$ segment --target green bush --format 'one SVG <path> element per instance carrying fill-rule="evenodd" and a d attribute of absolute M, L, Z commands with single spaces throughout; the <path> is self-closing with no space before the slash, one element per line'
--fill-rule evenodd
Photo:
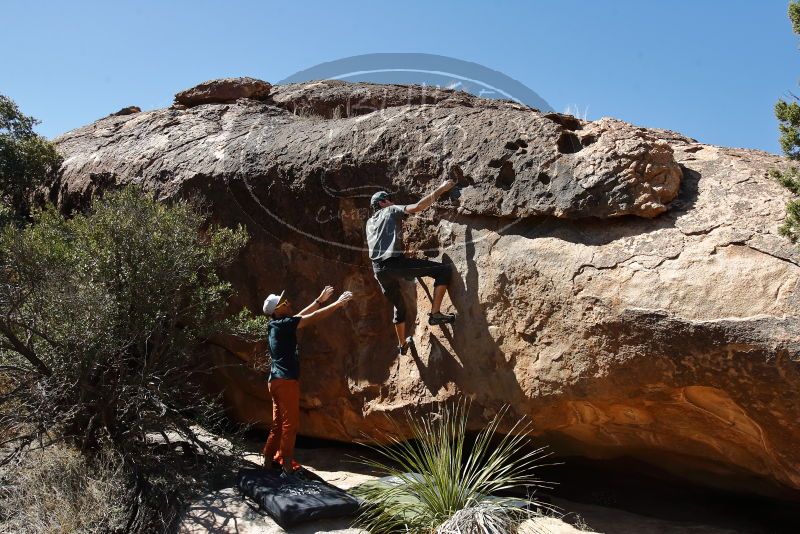
<path fill-rule="evenodd" d="M 109 447 L 124 458 L 142 502 L 155 495 L 165 523 L 173 520 L 175 487 L 189 488 L 195 479 L 191 471 L 198 462 L 214 466 L 214 450 L 197 435 L 197 425 L 221 416 L 220 406 L 197 387 L 197 374 L 210 371 L 197 360 L 197 349 L 209 337 L 233 328 L 249 316 L 223 321 L 231 288 L 218 272 L 230 264 L 248 238 L 245 230 L 210 227 L 196 202 L 180 200 L 170 204 L 155 201 L 138 188 L 129 187 L 94 200 L 88 212 L 68 219 L 52 209 L 33 213 L 32 223 L 22 227 L 7 225 L 0 234 L 0 384 L 15 384 L 0 393 L 0 426 L 12 453 L 40 440 L 66 440 L 89 455 Z M 164 436 L 160 444 L 153 443 L 152 435 Z"/>
<path fill-rule="evenodd" d="M 9 221 L 26 217 L 29 211 L 29 198 L 33 190 L 45 182 L 60 165 L 61 159 L 53 144 L 37 134 L 32 129 L 39 122 L 32 117 L 24 115 L 10 98 L 0 94 L 0 223 L 4 224 Z"/>
<path fill-rule="evenodd" d="M 389 483 L 366 483 L 354 491 L 366 501 L 357 522 L 373 534 L 396 532 L 429 533 L 469 532 L 490 534 L 515 532 L 520 523 L 532 513 L 520 507 L 520 501 L 527 502 L 529 510 L 544 507 L 531 496 L 526 499 L 496 497 L 498 493 L 514 490 L 525 492 L 547 486 L 535 473 L 545 455 L 545 449 L 530 447 L 527 435 L 532 427 L 522 419 L 513 424 L 505 435 L 500 436 L 498 431 L 508 409 L 501 410 L 477 436 L 471 447 L 467 443 L 468 406 L 464 402 L 451 406 L 443 406 L 439 412 L 424 420 L 407 419 L 413 439 L 402 441 L 392 436 L 386 436 L 389 446 L 373 448 L 379 456 L 378 460 L 362 459 L 362 463 L 393 478 Z"/>

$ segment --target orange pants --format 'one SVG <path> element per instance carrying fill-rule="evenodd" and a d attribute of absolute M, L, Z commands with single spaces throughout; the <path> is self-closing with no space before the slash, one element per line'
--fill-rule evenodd
<path fill-rule="evenodd" d="M 272 399 L 273 408 L 272 413 L 272 421 L 269 435 L 262 452 L 268 464 L 277 454 L 281 458 L 293 457 L 296 436 L 299 426 L 299 406 L 300 394 L 299 381 L 290 379 L 272 379 L 268 386 Z"/>

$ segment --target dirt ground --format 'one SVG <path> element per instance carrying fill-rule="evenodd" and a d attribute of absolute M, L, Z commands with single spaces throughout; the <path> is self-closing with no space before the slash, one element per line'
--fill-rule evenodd
<path fill-rule="evenodd" d="M 349 519 L 316 521 L 300 525 L 287 531 L 278 526 L 266 513 L 259 511 L 251 501 L 242 497 L 236 488 L 225 488 L 202 497 L 191 505 L 179 531 L 184 534 L 207 532 L 215 534 L 279 534 L 287 532 L 294 534 L 326 533 L 331 534 L 362 534 L 366 531 L 351 527 Z M 611 534 L 732 534 L 749 530 L 735 530 L 685 521 L 673 521 L 641 515 L 614 508 L 581 503 L 553 497 L 552 503 L 562 511 L 555 516 L 537 518 L 526 525 L 528 532 L 539 534 L 578 534 L 592 532 L 601 532 Z M 347 489 L 380 476 L 352 460 L 360 451 L 343 447 L 325 447 L 321 448 L 300 448 L 296 451 L 297 459 L 302 465 L 338 487 Z M 259 454 L 248 454 L 248 459 L 256 463 L 260 460 Z M 255 442 L 252 450 L 258 450 Z"/>

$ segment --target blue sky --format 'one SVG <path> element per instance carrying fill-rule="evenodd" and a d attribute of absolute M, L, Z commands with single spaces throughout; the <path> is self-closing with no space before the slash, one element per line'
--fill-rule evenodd
<path fill-rule="evenodd" d="M 496 69 L 532 88 L 559 111 L 568 110 L 591 119 L 609 115 L 641 125 L 675 130 L 708 143 L 779 151 L 773 105 L 778 98 L 799 90 L 800 52 L 786 16 L 786 0 L 558 1 L 361 2 L 150 1 L 126 2 L 4 0 L 2 12 L 0 92 L 16 100 L 24 112 L 43 120 L 38 132 L 50 137 L 88 123 L 130 104 L 149 109 L 170 105 L 174 92 L 215 77 L 248 75 L 274 82 L 319 63 L 353 55 L 380 52 L 420 52 L 450 56 Z"/>

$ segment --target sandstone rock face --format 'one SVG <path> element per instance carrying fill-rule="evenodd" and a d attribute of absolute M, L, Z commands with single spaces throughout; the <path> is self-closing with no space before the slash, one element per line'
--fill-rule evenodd
<path fill-rule="evenodd" d="M 711 482 L 762 480 L 800 490 L 800 253 L 777 233 L 789 193 L 768 178 L 766 170 L 786 164 L 781 158 L 757 151 L 714 147 L 665 130 L 643 129 L 611 118 L 589 122 L 451 91 L 426 92 L 413 87 L 319 82 L 271 88 L 271 97 L 105 118 L 57 139 L 66 160 L 52 196 L 64 210 L 77 206 L 108 185 L 138 182 L 165 199 L 186 194 L 202 194 L 218 224 L 245 224 L 253 239 L 228 274 L 237 289 L 236 304 L 259 310 L 264 294 L 285 288 L 294 302 L 311 301 L 326 283 L 357 296 L 344 312 L 302 334 L 302 433 L 347 441 L 378 437 L 387 413 L 397 415 L 461 395 L 472 398 L 475 429 L 504 404 L 533 419 L 536 437 L 561 452 L 598 458 L 629 455 Z M 408 219 L 405 238 L 410 253 L 453 263 L 458 273 L 445 304 L 460 314 L 454 328 L 429 327 L 422 319 L 429 309 L 428 289 L 408 282 L 405 293 L 417 311 L 409 320 L 419 351 L 397 356 L 389 306 L 381 295 L 367 259 L 363 229 L 371 193 L 388 188 L 400 202 L 414 200 L 448 175 L 459 179 L 459 187 L 433 210 Z M 271 411 L 263 375 L 244 365 L 224 366 L 215 380 L 238 419 L 267 424 Z M 225 363 L 247 363 L 262 348 L 222 340 L 203 355 Z"/>
<path fill-rule="evenodd" d="M 241 98 L 248 98 L 258 100 L 265 100 L 269 95 L 271 85 L 263 81 L 248 77 L 231 78 L 211 80 L 176 94 L 175 103 L 189 107 L 202 104 L 231 102 Z"/>

